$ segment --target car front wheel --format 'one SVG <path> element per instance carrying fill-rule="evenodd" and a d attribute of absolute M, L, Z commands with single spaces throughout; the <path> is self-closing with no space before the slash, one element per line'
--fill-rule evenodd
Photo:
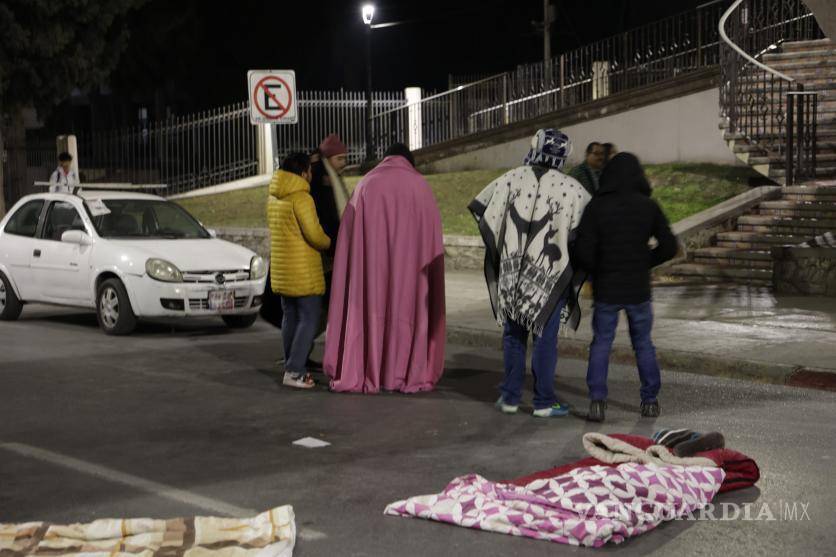
<path fill-rule="evenodd" d="M 256 321 L 258 317 L 258 314 L 251 314 L 247 315 L 226 315 L 222 317 L 227 326 L 234 329 L 243 329 L 251 327 Z"/>
<path fill-rule="evenodd" d="M 22 311 L 22 303 L 17 297 L 7 277 L 0 271 L 0 320 L 9 321 L 17 320 Z"/>
<path fill-rule="evenodd" d="M 136 328 L 137 319 L 132 309 L 128 295 L 123 283 L 119 279 L 107 279 L 100 285 L 97 295 L 97 316 L 100 327 L 107 335 L 128 335 Z"/>

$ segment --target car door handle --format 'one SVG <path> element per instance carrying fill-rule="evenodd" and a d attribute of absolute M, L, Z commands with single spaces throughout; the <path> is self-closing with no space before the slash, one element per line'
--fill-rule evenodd
<path fill-rule="evenodd" d="M 33 256 L 36 257 L 40 257 L 41 255 L 41 251 L 40 249 L 36 249 L 35 251 L 34 249 Z"/>

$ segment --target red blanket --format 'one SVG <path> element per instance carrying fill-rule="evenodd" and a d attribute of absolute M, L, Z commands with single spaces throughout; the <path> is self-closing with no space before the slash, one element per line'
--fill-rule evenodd
<path fill-rule="evenodd" d="M 718 449 L 699 453 L 693 456 L 709 458 L 725 471 L 726 475 L 719 492 L 722 493 L 753 486 L 760 479 L 760 472 L 757 463 L 749 457 L 737 451 L 729 449 Z M 592 457 L 588 457 L 578 461 L 521 477 L 508 482 L 520 486 L 526 485 L 535 480 L 556 477 L 567 473 L 577 468 L 592 466 L 616 466 L 616 464 L 609 464 Z M 650 438 L 639 436 L 623 434 L 613 434 L 609 436 L 631 444 L 643 450 L 655 444 Z"/>

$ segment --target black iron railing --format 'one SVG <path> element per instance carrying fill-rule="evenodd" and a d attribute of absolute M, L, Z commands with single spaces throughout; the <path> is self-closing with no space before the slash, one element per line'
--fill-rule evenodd
<path fill-rule="evenodd" d="M 721 115 L 731 138 L 745 140 L 759 154 L 776 161 L 786 161 L 786 183 L 790 185 L 801 178 L 814 177 L 816 172 L 815 164 L 817 99 L 815 94 L 803 94 L 803 85 L 791 77 L 761 62 L 765 54 L 778 52 L 782 44 L 789 41 L 821 39 L 822 33 L 809 9 L 799 0 L 736 0 L 728 9 L 720 20 L 719 29 L 722 40 L 720 50 L 721 85 L 720 92 Z"/>
<path fill-rule="evenodd" d="M 518 66 L 515 70 L 491 76 L 450 76 L 451 90 L 401 107 L 375 114 L 373 121 L 374 144 L 384 146 L 394 141 L 404 141 L 414 148 L 425 147 L 521 121 L 642 87 L 707 68 L 716 68 L 719 61 L 719 37 L 717 23 L 731 0 L 713 0 L 689 11 L 571 50 L 549 60 Z"/>

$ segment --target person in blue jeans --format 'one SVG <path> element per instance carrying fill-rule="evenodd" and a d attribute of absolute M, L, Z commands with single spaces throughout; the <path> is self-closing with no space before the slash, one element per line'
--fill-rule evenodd
<path fill-rule="evenodd" d="M 563 298 L 558 304 L 545 326 L 541 335 L 533 335 L 533 350 L 531 367 L 534 380 L 533 415 L 537 417 L 556 417 L 568 414 L 568 406 L 558 403 L 554 387 L 554 379 L 558 356 L 557 341 L 562 310 L 567 300 Z M 504 326 L 503 343 L 505 375 L 501 388 L 501 396 L 497 405 L 504 413 L 515 413 L 519 407 L 526 371 L 527 349 L 529 330 L 513 320 L 508 320 Z"/>
<path fill-rule="evenodd" d="M 657 417 L 660 413 L 658 397 L 661 386 L 660 370 L 651 337 L 653 322 L 650 280 L 650 269 L 676 256 L 678 244 L 661 209 L 651 198 L 651 187 L 637 158 L 629 153 L 618 153 L 605 167 L 600 180 L 600 188 L 584 212 L 573 247 L 573 263 L 593 275 L 593 340 L 591 344 L 587 374 L 590 401 L 589 420 L 599 422 L 605 420 L 608 366 L 620 311 L 625 311 L 640 378 L 641 413 L 642 417 Z M 656 238 L 656 248 L 650 248 L 650 238 Z"/>
<path fill-rule="evenodd" d="M 575 179 L 561 172 L 571 149 L 571 141 L 567 135 L 555 129 L 540 129 L 534 136 L 523 166 L 510 170 L 492 182 L 470 203 L 469 208 L 476 219 L 486 249 L 485 276 L 493 310 L 498 322 L 504 327 L 503 338 L 505 374 L 496 408 L 507 414 L 515 414 L 519 409 L 526 372 L 527 347 L 529 336 L 533 336 L 532 372 L 534 376 L 533 416 L 540 418 L 563 417 L 569 413 L 569 407 L 556 399 L 554 383 L 558 353 L 558 330 L 563 317 L 576 330 L 580 315 L 577 305 L 576 275 L 570 262 L 569 240 L 573 237 L 592 192 Z"/>

